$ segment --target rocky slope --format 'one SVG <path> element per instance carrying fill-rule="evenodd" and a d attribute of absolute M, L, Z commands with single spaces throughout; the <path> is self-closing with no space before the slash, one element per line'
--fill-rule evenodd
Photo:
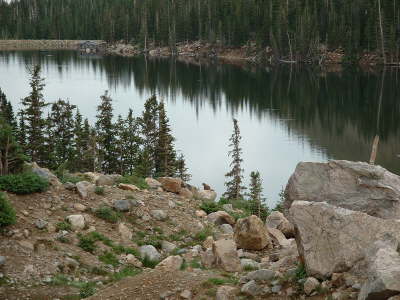
<path fill-rule="evenodd" d="M 328 164 L 300 164 L 289 182 L 286 192 L 287 219 L 281 212 L 273 212 L 264 224 L 256 215 L 236 220 L 239 211 L 230 205 L 224 205 L 224 210 L 207 214 L 198 208 L 203 200 L 213 201 L 217 195 L 211 190 L 199 190 L 174 178 L 146 179 L 148 189 L 140 189 L 130 184 L 118 184 L 119 175 L 84 174 L 86 181 L 62 184 L 47 170 L 34 166 L 34 172 L 50 180 L 52 186 L 47 192 L 27 196 L 7 195 L 17 211 L 18 222 L 1 233 L 0 248 L 0 299 L 169 299 L 357 299 L 386 299 L 400 293 L 398 286 L 398 224 L 393 213 L 398 197 L 396 186 L 398 177 L 381 168 L 360 163 L 332 162 Z M 345 196 L 353 200 L 346 203 Z M 373 204 L 374 210 L 367 209 Z"/>

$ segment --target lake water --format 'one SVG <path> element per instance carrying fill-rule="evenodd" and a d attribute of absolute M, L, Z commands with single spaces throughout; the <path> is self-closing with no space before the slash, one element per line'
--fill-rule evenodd
<path fill-rule="evenodd" d="M 228 140 L 232 132 L 232 117 L 237 118 L 241 129 L 243 154 L 246 184 L 251 171 L 258 170 L 262 174 L 264 191 L 268 205 L 273 206 L 279 198 L 279 194 L 299 161 L 326 161 L 330 159 L 344 159 L 368 162 L 374 137 L 379 134 L 380 140 L 377 157 L 377 163 L 396 173 L 400 174 L 400 69 L 365 71 L 352 69 L 339 72 L 329 72 L 318 69 L 294 66 L 274 68 L 261 68 L 210 63 L 191 63 L 165 59 L 82 56 L 75 52 L 61 51 L 56 52 L 19 51 L 15 52 L 0 52 L 0 86 L 17 109 L 21 99 L 29 93 L 27 66 L 39 63 L 43 65 L 43 75 L 46 79 L 45 98 L 49 103 L 63 97 L 78 106 L 82 113 L 93 122 L 100 96 L 108 89 L 114 101 L 115 114 L 126 115 L 130 107 L 139 115 L 142 110 L 144 102 L 154 92 L 165 100 L 177 148 L 185 154 L 188 166 L 193 177 L 192 184 L 199 185 L 204 182 L 214 187 L 220 195 L 224 192 L 224 175 L 229 169 Z"/>

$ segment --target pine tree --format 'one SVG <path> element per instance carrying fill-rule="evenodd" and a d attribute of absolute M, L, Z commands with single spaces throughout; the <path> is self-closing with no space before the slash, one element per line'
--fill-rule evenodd
<path fill-rule="evenodd" d="M 100 171 L 99 160 L 98 137 L 95 128 L 91 128 L 87 119 L 85 119 L 83 129 L 82 139 L 86 142 L 82 157 L 83 157 L 81 169 L 82 170 L 95 172 Z"/>
<path fill-rule="evenodd" d="M 174 138 L 171 134 L 171 131 L 168 116 L 167 118 L 165 107 L 162 101 L 158 106 L 158 119 L 159 123 L 158 128 L 157 144 L 157 148 L 155 158 L 155 171 L 157 177 L 171 177 L 175 175 L 176 171 L 176 152 L 174 148 Z"/>
<path fill-rule="evenodd" d="M 98 153 L 100 162 L 100 166 L 102 171 L 110 174 L 114 172 L 118 171 L 118 164 L 116 154 L 116 148 L 115 146 L 116 142 L 114 126 L 112 122 L 113 114 L 112 102 L 112 98 L 108 94 L 107 90 L 101 98 L 101 103 L 97 109 L 98 112 L 96 126 L 96 130 L 98 146 Z"/>
<path fill-rule="evenodd" d="M 14 114 L 13 109 L 11 104 L 7 99 L 6 95 L 2 92 L 1 87 L 0 89 L 0 117 L 3 117 L 4 121 L 5 121 L 11 126 L 15 133 L 17 129 L 17 123 Z"/>
<path fill-rule="evenodd" d="M 23 111 L 22 110 L 18 112 L 19 119 L 18 128 L 18 132 L 17 139 L 22 148 L 25 149 L 26 143 L 26 130 L 25 119 Z"/>
<path fill-rule="evenodd" d="M 23 153 L 22 149 L 18 143 L 14 135 L 13 129 L 9 123 L 0 115 L 0 175 L 6 175 L 10 173 L 15 173 L 22 170 L 23 163 L 26 159 Z"/>
<path fill-rule="evenodd" d="M 154 95 L 146 101 L 145 106 L 144 104 L 145 109 L 139 121 L 140 126 L 141 130 L 141 134 L 143 138 L 143 150 L 141 154 L 139 166 L 138 164 L 137 168 L 139 174 L 144 177 L 153 176 L 155 175 L 155 166 L 157 146 L 158 134 L 158 104 L 156 96 Z"/>
<path fill-rule="evenodd" d="M 118 163 L 118 174 L 125 174 L 126 168 L 125 159 L 125 152 L 126 148 L 125 141 L 124 139 L 125 135 L 124 133 L 126 129 L 124 120 L 121 115 L 118 115 L 117 121 L 115 125 L 116 138 L 115 149 L 117 159 Z"/>
<path fill-rule="evenodd" d="M 135 167 L 138 164 L 140 155 L 140 147 L 142 140 L 139 134 L 139 122 L 137 118 L 133 117 L 133 113 L 132 109 L 130 109 L 127 117 L 124 123 L 124 129 L 120 135 L 120 137 L 124 142 L 124 152 L 122 158 L 124 162 L 125 166 L 125 173 L 131 175 L 134 173 Z"/>
<path fill-rule="evenodd" d="M 23 99 L 22 99 L 24 122 L 24 124 L 20 124 L 25 127 L 26 139 L 26 150 L 32 161 L 38 162 L 40 164 L 43 160 L 42 155 L 47 152 L 44 146 L 45 139 L 44 132 L 46 124 L 46 120 L 42 117 L 44 108 L 48 105 L 44 101 L 42 92 L 45 85 L 44 80 L 41 76 L 41 67 L 37 65 L 30 72 L 31 77 L 30 84 L 31 90 L 30 95 Z"/>
<path fill-rule="evenodd" d="M 262 196 L 262 182 L 259 171 L 254 172 L 253 170 L 250 175 L 250 183 L 249 192 L 248 197 L 249 195 L 249 201 L 250 201 L 254 202 L 258 216 L 261 217 Z"/>
<path fill-rule="evenodd" d="M 229 200 L 236 200 L 243 199 L 243 195 L 242 191 L 246 189 L 243 185 L 243 169 L 241 168 L 241 164 L 244 160 L 241 158 L 242 150 L 240 146 L 241 137 L 237 119 L 233 119 L 234 131 L 230 139 L 230 146 L 233 150 L 229 151 L 229 156 L 233 159 L 230 165 L 232 169 L 225 176 L 230 179 L 225 183 L 227 190 L 223 195 Z"/>
<path fill-rule="evenodd" d="M 74 118 L 74 125 L 73 132 L 74 136 L 73 147 L 73 157 L 74 157 L 69 166 L 71 171 L 79 171 L 88 170 L 90 169 L 85 169 L 84 164 L 85 157 L 83 155 L 87 145 L 88 141 L 88 135 L 85 136 L 84 127 L 81 114 L 78 108 Z"/>
<path fill-rule="evenodd" d="M 180 154 L 177 159 L 176 162 L 176 176 L 177 176 L 183 180 L 185 182 L 189 182 L 192 176 L 188 173 L 188 169 L 186 166 L 186 164 L 185 159 L 183 154 Z"/>
<path fill-rule="evenodd" d="M 74 137 L 74 125 L 73 110 L 77 107 L 68 102 L 60 99 L 56 102 L 52 104 L 51 112 L 48 118 L 49 130 L 50 130 L 49 135 L 52 138 L 49 142 L 54 149 L 53 160 L 54 165 L 49 167 L 53 169 L 57 169 L 60 165 L 65 164 L 69 167 L 69 163 L 73 163 L 72 162 L 74 151 L 73 145 Z"/>

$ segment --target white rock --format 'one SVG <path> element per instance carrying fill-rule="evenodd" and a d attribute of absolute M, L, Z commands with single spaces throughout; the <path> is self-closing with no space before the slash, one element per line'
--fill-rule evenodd
<path fill-rule="evenodd" d="M 161 256 L 160 254 L 154 246 L 150 245 L 144 245 L 146 246 L 141 246 L 139 249 L 140 254 L 143 260 L 146 256 L 149 260 L 154 261 L 159 261 L 161 260 Z"/>
<path fill-rule="evenodd" d="M 85 219 L 83 215 L 71 215 L 66 218 L 67 220 L 71 225 L 72 230 L 76 231 L 84 229 L 86 224 L 85 221 Z"/>

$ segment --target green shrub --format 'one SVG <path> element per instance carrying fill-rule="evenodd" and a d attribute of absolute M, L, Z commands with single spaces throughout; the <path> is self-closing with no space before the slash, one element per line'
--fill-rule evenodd
<path fill-rule="evenodd" d="M 24 173 L 12 175 L 0 176 L 0 190 L 8 191 L 9 192 L 22 195 L 29 194 L 46 191 L 49 185 L 48 181 L 44 179 L 33 173 L 26 172 L 28 173 Z"/>
<path fill-rule="evenodd" d="M 16 214 L 14 209 L 11 204 L 6 197 L 5 194 L 0 192 L 0 228 L 15 224 L 16 220 Z"/>
<path fill-rule="evenodd" d="M 96 283 L 90 282 L 83 284 L 82 287 L 80 289 L 80 297 L 83 298 L 87 298 L 95 294 L 96 291 L 95 284 Z"/>
<path fill-rule="evenodd" d="M 104 187 L 96 186 L 95 191 L 96 194 L 99 195 L 105 195 L 105 191 Z"/>
<path fill-rule="evenodd" d="M 155 268 L 158 264 L 159 262 L 160 261 L 152 260 L 147 256 L 146 256 L 142 259 L 142 263 L 144 267 L 149 268 L 153 268 L 151 269 Z"/>
<path fill-rule="evenodd" d="M 118 281 L 123 279 L 123 278 L 136 276 L 137 275 L 141 272 L 141 270 L 133 267 L 128 266 L 123 268 L 120 271 L 115 273 L 111 275 L 111 279 L 114 281 Z"/>
<path fill-rule="evenodd" d="M 92 253 L 96 250 L 97 246 L 96 245 L 96 239 L 89 235 L 84 236 L 80 235 L 78 236 L 79 240 L 78 246 L 87 252 Z"/>
<path fill-rule="evenodd" d="M 72 231 L 72 227 L 70 223 L 66 222 L 60 222 L 56 224 L 56 230 L 59 231 Z"/>
<path fill-rule="evenodd" d="M 84 175 L 73 175 L 67 172 L 66 172 L 59 174 L 56 172 L 57 175 L 59 179 L 62 183 L 66 183 L 69 182 L 75 184 L 82 181 L 90 181 L 90 179 L 88 176 Z"/>
<path fill-rule="evenodd" d="M 107 265 L 111 265 L 115 267 L 116 267 L 120 264 L 118 259 L 117 258 L 113 253 L 109 252 L 105 252 L 105 253 L 99 256 L 99 260 L 102 262 Z"/>
<path fill-rule="evenodd" d="M 102 219 L 108 222 L 113 223 L 117 223 L 119 219 L 120 215 L 111 208 L 107 206 L 104 206 L 97 209 L 96 208 L 95 214 L 97 217 Z"/>
<path fill-rule="evenodd" d="M 280 199 L 279 200 L 276 205 L 272 210 L 274 211 L 278 211 L 283 213 L 283 204 L 285 200 L 285 194 L 283 189 L 282 189 L 279 194 Z"/>
<path fill-rule="evenodd" d="M 209 236 L 213 236 L 213 228 L 210 226 L 206 226 L 206 227 L 194 235 L 194 240 L 198 242 L 204 242 Z"/>
<path fill-rule="evenodd" d="M 140 189 L 148 189 L 149 187 L 147 183 L 145 182 L 145 178 L 140 177 L 135 175 L 127 175 L 118 179 L 117 183 L 130 184 L 132 184 L 136 186 Z"/>
<path fill-rule="evenodd" d="M 306 279 L 307 275 L 306 269 L 305 268 L 303 264 L 298 264 L 297 269 L 296 267 L 295 275 L 296 281 L 300 281 L 301 280 Z"/>
<path fill-rule="evenodd" d="M 218 203 L 213 201 L 204 201 L 200 206 L 200 208 L 206 212 L 208 214 L 222 210 L 222 206 Z"/>

